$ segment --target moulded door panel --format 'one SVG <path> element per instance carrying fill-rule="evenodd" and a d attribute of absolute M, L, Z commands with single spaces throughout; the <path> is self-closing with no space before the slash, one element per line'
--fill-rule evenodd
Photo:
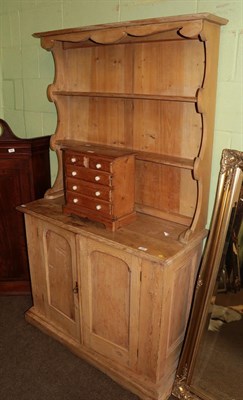
<path fill-rule="evenodd" d="M 47 315 L 51 322 L 62 330 L 78 340 L 80 339 L 79 309 L 78 298 L 78 284 L 76 260 L 75 238 L 75 234 L 62 229 L 51 224 L 43 223 L 41 230 L 43 245 L 43 256 L 46 278 L 47 300 L 48 304 L 46 309 Z"/>
<path fill-rule="evenodd" d="M 137 258 L 127 253 L 94 240 L 78 237 L 79 245 L 78 252 L 80 260 L 81 270 L 81 287 L 83 310 L 82 309 L 83 321 L 83 326 L 84 344 L 93 350 L 109 358 L 134 368 L 136 364 L 137 360 L 139 304 L 140 290 L 140 264 Z"/>

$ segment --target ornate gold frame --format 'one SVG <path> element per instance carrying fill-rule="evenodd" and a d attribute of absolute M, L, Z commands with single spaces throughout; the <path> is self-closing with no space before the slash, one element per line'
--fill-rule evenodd
<path fill-rule="evenodd" d="M 243 183 L 243 152 L 233 150 L 225 149 L 222 153 L 218 183 L 216 195 L 210 230 L 200 268 L 199 275 L 196 286 L 190 320 L 182 352 L 173 389 L 173 395 L 179 399 L 186 400 L 207 400 L 211 397 L 201 393 L 192 386 L 192 380 L 195 364 L 198 354 L 199 347 L 206 324 L 208 312 L 216 281 L 230 219 L 233 206 L 238 203 L 241 187 Z"/>

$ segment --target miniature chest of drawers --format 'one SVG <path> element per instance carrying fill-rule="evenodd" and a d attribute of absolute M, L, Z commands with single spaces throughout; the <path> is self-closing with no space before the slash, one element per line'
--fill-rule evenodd
<path fill-rule="evenodd" d="M 84 145 L 74 149 L 69 148 L 63 149 L 64 172 L 65 178 L 65 204 L 63 208 L 64 213 L 71 214 L 90 219 L 102 223 L 108 228 L 114 231 L 121 226 L 130 223 L 135 219 L 134 204 L 134 181 L 135 159 L 134 153 L 121 150 L 102 148 L 98 146 L 92 146 Z"/>

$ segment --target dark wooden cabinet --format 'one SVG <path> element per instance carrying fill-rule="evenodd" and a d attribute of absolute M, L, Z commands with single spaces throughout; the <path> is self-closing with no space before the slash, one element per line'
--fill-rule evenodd
<path fill-rule="evenodd" d="M 17 206 L 42 197 L 47 189 L 50 187 L 49 136 L 30 139 L 21 139 L 15 136 L 6 122 L 0 119 L 0 147 L 0 294 L 17 294 L 30 292 L 30 285 L 28 259 L 23 215 L 16 210 Z"/>

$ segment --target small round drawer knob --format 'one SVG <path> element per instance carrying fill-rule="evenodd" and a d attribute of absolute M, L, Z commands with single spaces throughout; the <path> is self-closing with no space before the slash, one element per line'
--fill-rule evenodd
<path fill-rule="evenodd" d="M 96 205 L 96 210 L 101 210 L 102 206 L 100 205 Z"/>
<path fill-rule="evenodd" d="M 97 163 L 96 166 L 97 169 L 99 169 L 103 166 L 99 163 Z"/>
<path fill-rule="evenodd" d="M 100 181 L 100 176 L 95 176 L 95 181 Z"/>
<path fill-rule="evenodd" d="M 75 192 L 77 189 L 77 185 L 73 185 L 72 188 Z"/>
<path fill-rule="evenodd" d="M 72 171 L 71 175 L 74 176 L 78 175 L 77 174 L 77 172 L 76 171 Z"/>
<path fill-rule="evenodd" d="M 101 192 L 100 191 L 96 191 L 95 194 L 95 196 L 99 197 L 101 194 Z"/>
<path fill-rule="evenodd" d="M 71 160 L 72 163 L 75 163 L 77 161 L 75 157 L 72 157 Z"/>
<path fill-rule="evenodd" d="M 76 203 L 74 204 L 78 203 L 78 199 L 76 198 L 74 198 L 73 201 L 73 203 Z"/>

